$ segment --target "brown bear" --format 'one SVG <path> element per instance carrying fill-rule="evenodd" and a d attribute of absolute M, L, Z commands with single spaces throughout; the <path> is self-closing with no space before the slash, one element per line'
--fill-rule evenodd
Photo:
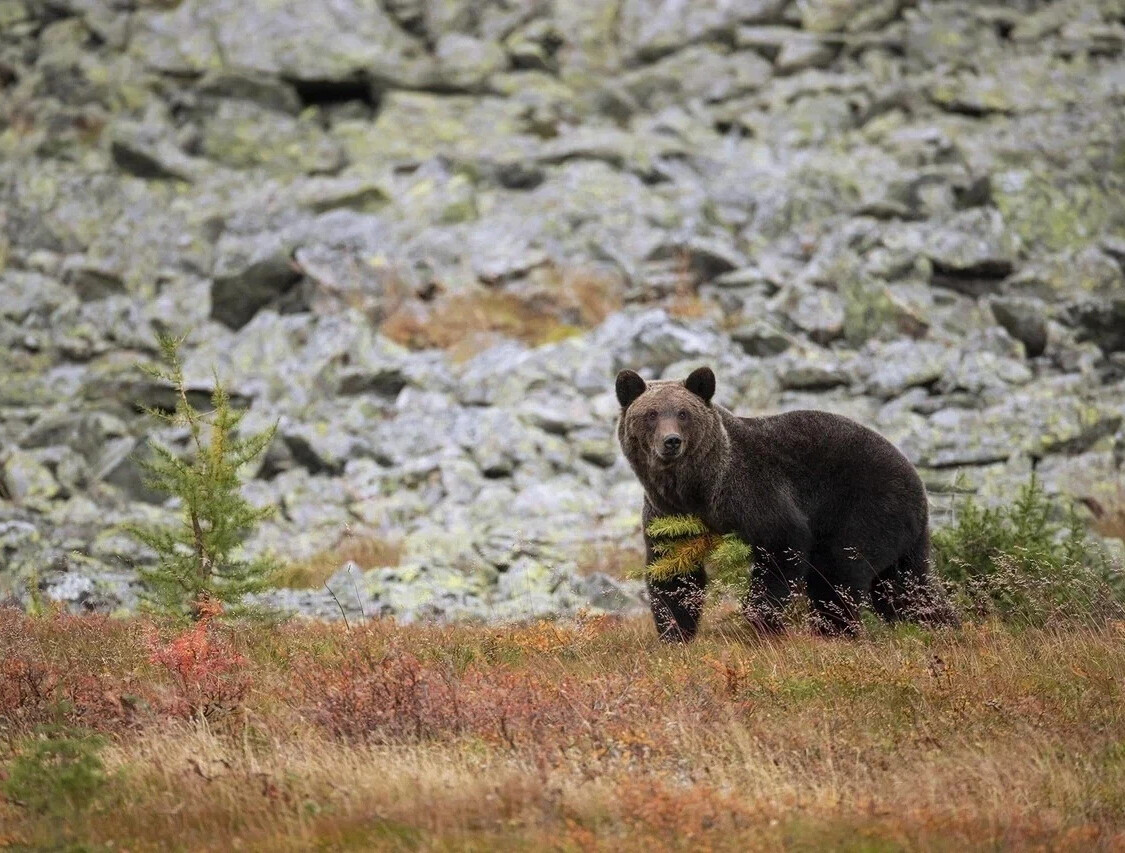
<path fill-rule="evenodd" d="M 616 378 L 616 393 L 622 409 L 618 425 L 618 441 L 645 491 L 642 518 L 645 528 L 653 517 L 678 514 L 697 515 L 713 532 L 737 534 L 754 549 L 754 564 L 744 609 L 753 626 L 770 633 L 782 629 L 781 613 L 796 586 L 803 583 L 818 624 L 825 632 L 855 632 L 859 605 L 867 602 L 883 618 L 945 623 L 954 619 L 929 571 L 928 505 L 924 485 L 909 460 L 883 436 L 841 415 L 807 410 L 753 418 L 739 417 L 712 401 L 717 381 L 710 367 L 700 367 L 682 381 L 645 382 L 635 371 L 622 370 Z M 695 572 L 648 584 L 652 612 L 660 637 L 671 642 L 691 639 L 697 630 L 707 578 L 701 567 Z M 646 532 L 646 562 L 653 561 L 652 544 Z"/>

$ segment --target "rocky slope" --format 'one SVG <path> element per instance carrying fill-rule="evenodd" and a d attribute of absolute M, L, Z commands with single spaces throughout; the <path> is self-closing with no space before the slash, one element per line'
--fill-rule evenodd
<path fill-rule="evenodd" d="M 356 542 L 391 544 L 396 566 L 341 572 L 329 583 L 348 609 L 405 616 L 502 618 L 636 605 L 638 589 L 599 570 L 637 561 L 639 491 L 615 447 L 612 375 L 624 365 L 676 378 L 704 361 L 717 367 L 722 402 L 746 414 L 809 406 L 849 413 L 892 437 L 923 470 L 939 520 L 962 489 L 1005 498 L 1035 465 L 1052 492 L 1106 497 L 1117 488 L 1125 442 L 1125 4 L 1117 0 L 994 3 L 833 0 L 481 0 L 0 0 L 0 588 L 22 599 L 29 581 L 76 606 L 111 610 L 135 601 L 131 567 L 145 558 L 113 525 L 174 512 L 143 486 L 135 459 L 152 427 L 137 409 L 169 398 L 134 367 L 154 355 L 155 329 L 192 330 L 187 356 L 193 389 L 209 391 L 216 370 L 259 426 L 279 420 L 279 435 L 247 489 L 282 510 L 252 544 L 298 561 Z M 323 590 L 278 592 L 278 602 L 331 617 L 337 606 Z"/>

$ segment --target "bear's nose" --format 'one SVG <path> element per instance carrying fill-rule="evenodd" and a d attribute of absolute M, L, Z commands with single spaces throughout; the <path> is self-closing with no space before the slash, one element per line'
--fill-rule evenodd
<path fill-rule="evenodd" d="M 663 442 L 665 451 L 668 452 L 673 452 L 678 451 L 683 441 L 679 435 L 670 435 L 665 437 Z"/>

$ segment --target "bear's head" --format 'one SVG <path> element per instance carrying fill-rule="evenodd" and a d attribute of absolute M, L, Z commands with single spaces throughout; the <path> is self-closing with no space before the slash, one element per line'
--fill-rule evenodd
<path fill-rule="evenodd" d="M 683 382 L 659 381 L 648 383 L 633 370 L 621 370 L 616 379 L 616 393 L 623 410 L 618 425 L 618 437 L 626 457 L 642 480 L 668 473 L 685 461 L 711 451 L 722 428 L 719 416 L 711 402 L 716 384 L 714 373 L 708 366 L 693 371 Z"/>

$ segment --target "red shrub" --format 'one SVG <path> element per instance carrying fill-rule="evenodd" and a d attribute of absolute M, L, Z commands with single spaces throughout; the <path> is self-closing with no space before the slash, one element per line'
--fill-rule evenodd
<path fill-rule="evenodd" d="M 428 739 L 443 733 L 460 732 L 463 727 L 455 682 L 447 674 L 428 669 L 412 654 L 395 649 L 379 653 L 368 648 L 352 649 L 343 661 L 326 667 L 320 661 L 304 660 L 299 668 L 305 696 L 311 698 L 314 720 L 335 736 L 381 742 Z"/>
<path fill-rule="evenodd" d="M 211 718 L 233 711 L 240 705 L 250 685 L 250 677 L 245 671 L 246 659 L 235 650 L 227 637 L 222 636 L 209 618 L 205 618 L 166 643 L 153 636 L 149 638 L 150 662 L 166 669 L 173 677 L 176 695 L 166 708 L 171 713 L 186 717 L 198 714 Z"/>
<path fill-rule="evenodd" d="M 601 753 L 645 754 L 661 745 L 646 728 L 652 709 L 679 700 L 654 681 L 613 672 L 586 677 L 543 669 L 513 668 L 500 665 L 472 664 L 460 672 L 452 664 L 427 660 L 401 647 L 399 639 L 378 636 L 375 648 L 366 642 L 373 638 L 361 633 L 339 659 L 323 655 L 299 654 L 293 664 L 295 695 L 291 701 L 331 735 L 349 740 L 383 743 L 427 741 L 466 735 L 511 748 L 558 752 L 575 746 Z M 680 693 L 693 706 L 685 710 L 699 719 L 714 714 L 721 704 L 713 702 L 713 692 L 703 688 Z"/>
<path fill-rule="evenodd" d="M 133 724 L 136 706 L 132 675 L 122 667 L 117 655 L 117 645 L 122 633 L 120 625 L 109 626 L 104 619 L 56 613 L 46 618 L 33 618 L 16 609 L 0 609 L 0 735 L 13 736 L 24 733 L 41 724 L 62 724 L 102 731 L 115 730 Z"/>

